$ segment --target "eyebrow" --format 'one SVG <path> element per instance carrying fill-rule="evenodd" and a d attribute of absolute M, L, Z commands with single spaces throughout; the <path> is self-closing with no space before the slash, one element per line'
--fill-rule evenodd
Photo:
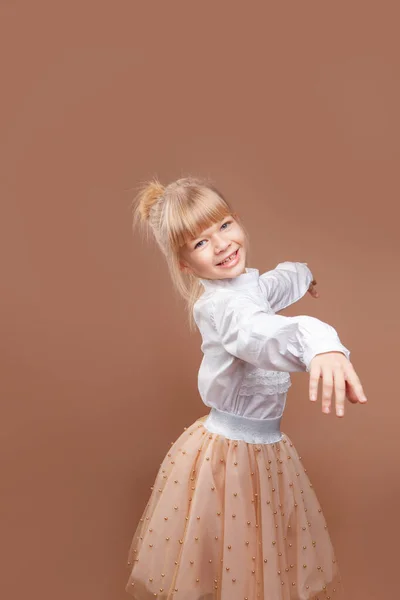
<path fill-rule="evenodd" d="M 200 240 L 204 238 L 202 237 L 207 237 L 207 230 L 205 230 L 197 237 L 192 239 L 191 242 L 192 243 L 197 242 L 195 241 Z M 229 215 L 227 215 L 215 223 L 209 228 L 207 229 L 212 229 L 219 223 L 226 221 L 224 220 L 229 218 Z"/>

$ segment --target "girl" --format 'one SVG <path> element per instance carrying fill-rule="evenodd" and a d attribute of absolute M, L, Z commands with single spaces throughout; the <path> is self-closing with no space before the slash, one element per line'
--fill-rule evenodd
<path fill-rule="evenodd" d="M 342 592 L 338 567 L 322 510 L 299 456 L 289 437 L 279 429 L 290 381 L 289 372 L 309 371 L 309 391 L 312 402 L 317 399 L 319 379 L 322 379 L 322 410 L 329 414 L 333 390 L 337 416 L 343 416 L 346 396 L 353 403 L 366 401 L 361 384 L 349 360 L 349 351 L 342 345 L 334 327 L 309 316 L 285 317 L 275 313 L 302 297 L 309 289 L 315 296 L 313 276 L 305 263 L 284 262 L 261 276 L 257 269 L 247 267 L 248 238 L 238 216 L 220 192 L 208 182 L 187 176 L 164 187 L 156 179 L 145 185 L 137 196 L 134 219 L 148 224 L 166 258 L 173 282 L 183 296 L 201 334 L 203 358 L 198 375 L 199 393 L 211 412 L 184 430 L 162 462 L 150 498 L 138 525 L 128 556 L 130 576 L 125 590 L 137 600 L 155 598 L 181 600 L 281 600 L 340 599 Z"/>

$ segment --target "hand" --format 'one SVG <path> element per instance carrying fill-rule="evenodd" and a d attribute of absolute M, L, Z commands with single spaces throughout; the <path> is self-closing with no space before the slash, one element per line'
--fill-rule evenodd
<path fill-rule="evenodd" d="M 323 381 L 322 394 L 322 411 L 327 414 L 330 412 L 333 389 L 335 391 L 336 409 L 336 414 L 340 417 L 344 416 L 344 406 L 345 396 L 351 403 L 363 403 L 367 402 L 361 383 L 351 363 L 343 353 L 337 351 L 318 354 L 311 360 L 310 367 L 309 393 L 311 402 L 317 400 L 319 380 L 321 377 Z"/>
<path fill-rule="evenodd" d="M 319 297 L 319 295 L 315 287 L 317 283 L 317 282 L 314 278 L 307 291 L 311 294 L 312 297 L 317 298 Z M 304 263 L 304 264 L 308 266 L 308 263 Z"/>
<path fill-rule="evenodd" d="M 311 294 L 312 297 L 317 298 L 319 297 L 319 295 L 315 287 L 316 283 L 317 285 L 317 280 L 313 280 L 310 285 L 307 291 Z"/>

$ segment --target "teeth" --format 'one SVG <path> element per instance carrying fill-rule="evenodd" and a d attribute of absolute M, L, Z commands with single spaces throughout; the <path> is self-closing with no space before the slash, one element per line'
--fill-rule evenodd
<path fill-rule="evenodd" d="M 236 250 L 232 255 L 220 263 L 222 265 L 227 263 L 228 262 L 229 262 L 234 259 L 236 255 Z"/>

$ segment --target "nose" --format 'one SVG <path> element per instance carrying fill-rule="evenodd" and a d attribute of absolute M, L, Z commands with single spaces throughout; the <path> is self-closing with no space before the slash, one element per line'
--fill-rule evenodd
<path fill-rule="evenodd" d="M 214 246 L 216 254 L 219 254 L 225 252 L 230 246 L 231 244 L 232 243 L 221 238 L 217 238 Z"/>

